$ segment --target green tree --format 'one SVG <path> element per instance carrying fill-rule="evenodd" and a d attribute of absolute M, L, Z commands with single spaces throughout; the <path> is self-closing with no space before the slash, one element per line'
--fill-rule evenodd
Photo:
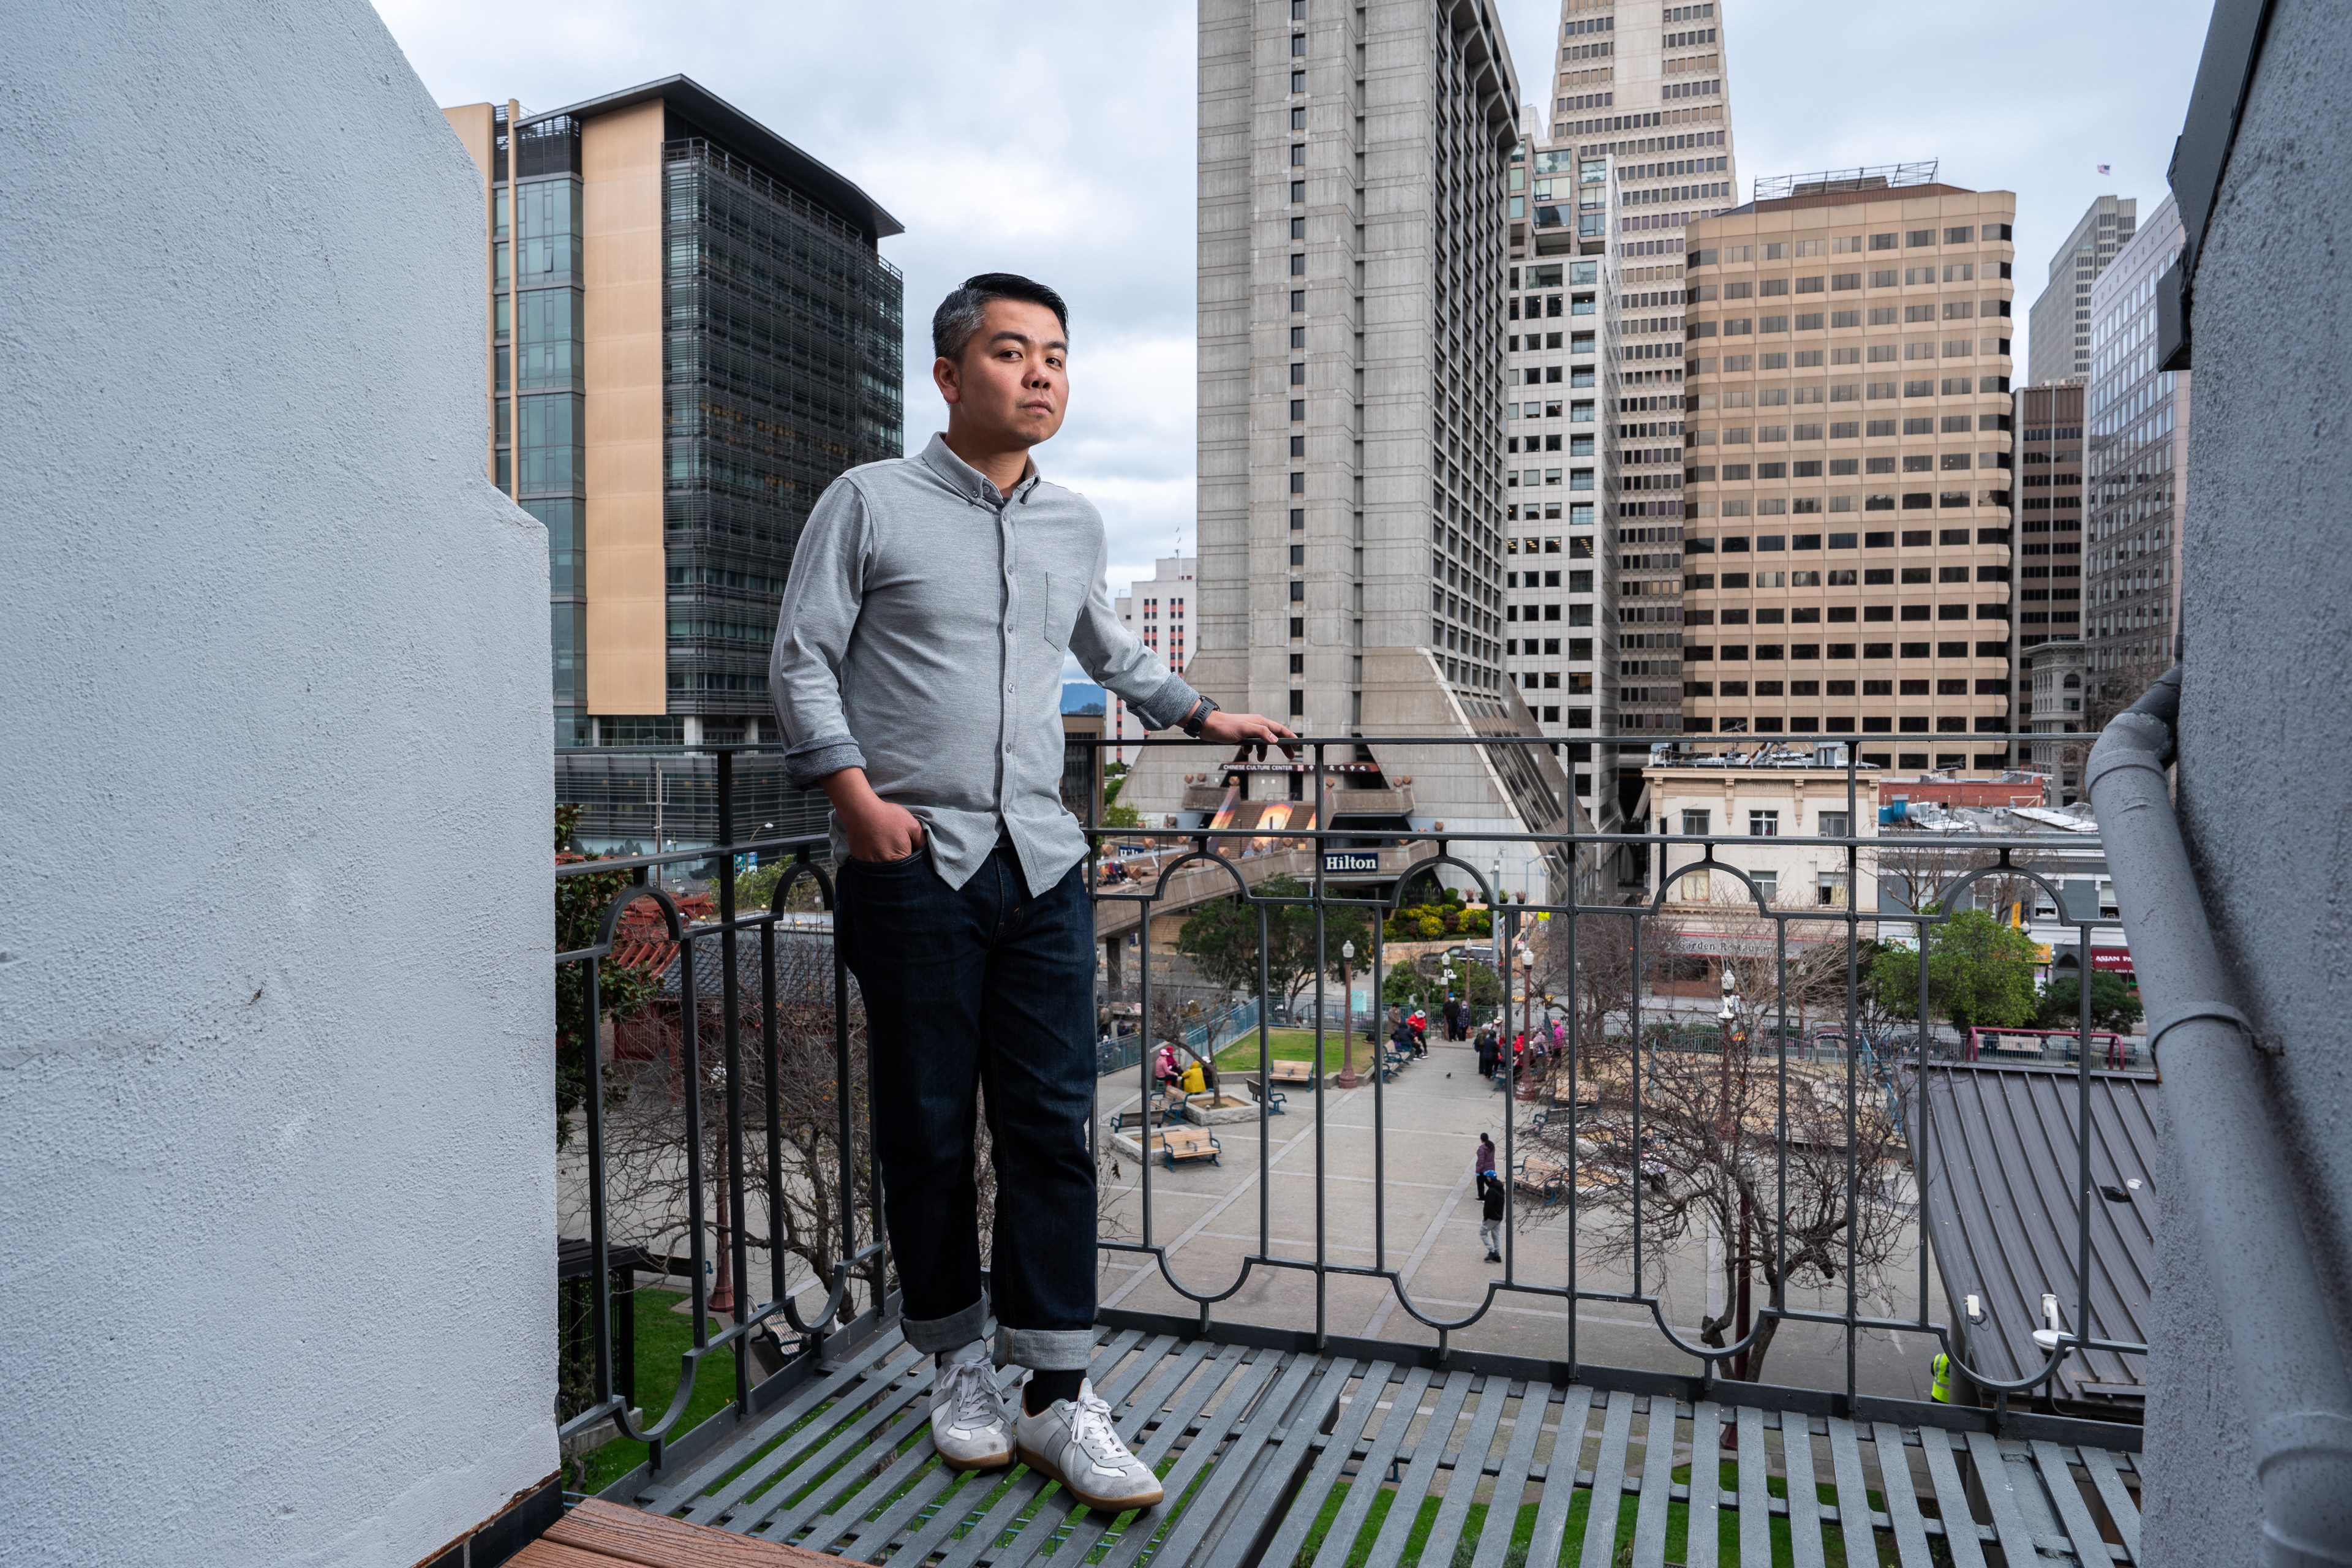
<path fill-rule="evenodd" d="M 1258 903 L 1236 898 L 1210 900 L 1199 907 L 1180 930 L 1176 947 L 1192 959 L 1208 979 L 1230 991 L 1256 992 L 1260 950 L 1259 921 L 1262 910 L 1265 925 L 1265 958 L 1268 993 L 1292 1002 L 1314 981 L 1317 966 L 1315 911 L 1306 904 Z M 1362 910 L 1326 908 L 1322 950 L 1329 974 L 1337 980 L 1342 943 L 1353 940 L 1361 963 L 1371 944 L 1370 927 Z M 1295 878 L 1271 877 L 1255 890 L 1262 899 L 1304 899 L 1310 889 Z"/>
<path fill-rule="evenodd" d="M 1140 815 L 1135 807 L 1121 804 L 1110 804 L 1107 802 L 1100 826 L 1107 828 L 1130 829 L 1143 826 Z"/>
<path fill-rule="evenodd" d="M 2095 1028 L 2127 1033 L 2143 1015 L 2137 991 L 2118 974 L 2095 971 L 2091 984 L 2091 1024 Z M 2041 993 L 2039 1024 L 2045 1029 L 2072 1030 L 2080 1027 L 2080 992 L 2077 981 L 2071 976 L 2053 980 Z"/>
<path fill-rule="evenodd" d="M 560 1148 L 571 1136 L 570 1116 L 581 1105 L 587 1088 L 594 1030 L 587 1018 L 585 964 L 576 962 L 559 965 L 556 973 L 557 1005 L 556 1123 Z M 629 871 L 612 871 L 557 879 L 555 886 L 555 935 L 558 952 L 573 952 L 594 945 L 607 908 L 633 883 Z M 599 1010 L 605 1020 L 635 1014 L 659 991 L 659 976 L 646 969 L 623 966 L 608 957 L 598 962 Z M 595 859 L 569 849 L 583 807 L 559 805 L 554 813 L 554 846 L 559 865 Z"/>
<path fill-rule="evenodd" d="M 1927 928 L 1928 1009 L 1959 1027 L 2021 1027 L 2035 1016 L 2033 942 L 2023 933 L 1979 910 L 1967 910 Z M 1916 1018 L 1917 1012 L 1919 957 L 1916 951 L 1883 944 L 1873 959 L 1870 971 L 1874 989 L 1882 1005 L 1895 1018 Z"/>

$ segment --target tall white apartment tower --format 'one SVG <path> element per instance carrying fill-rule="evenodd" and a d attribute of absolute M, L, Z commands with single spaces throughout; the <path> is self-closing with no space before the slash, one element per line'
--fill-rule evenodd
<path fill-rule="evenodd" d="M 1199 7 L 1199 608 L 1190 680 L 1224 705 L 1271 713 L 1318 736 L 1536 734 L 1535 723 L 1503 674 L 1505 217 L 1493 198 L 1520 137 L 1517 80 L 1499 25 L 1485 0 L 1202 0 Z M 1357 760 L 1412 775 L 1416 815 L 1462 831 L 1547 827 L 1572 810 L 1566 774 L 1542 747 L 1368 748 Z M 1143 812 L 1170 811 L 1200 752 L 1146 748 L 1128 787 Z"/>
<path fill-rule="evenodd" d="M 2092 287 L 2137 230 L 2137 199 L 2108 195 L 2095 198 L 2049 263 L 2044 289 L 2030 309 L 2028 343 L 2029 384 L 2036 385 L 2088 381 L 2091 369 Z"/>
<path fill-rule="evenodd" d="M 1604 434 L 1615 446 L 1616 487 L 1608 519 L 1615 551 L 1617 722 L 1621 731 L 1664 739 L 1680 732 L 1684 405 L 1682 353 L 1685 226 L 1740 202 L 1729 108 L 1727 38 L 1720 0 L 1664 5 L 1646 0 L 1563 0 L 1549 144 L 1581 162 L 1608 159 L 1616 201 L 1609 238 L 1619 278 L 1605 331 L 1616 344 L 1604 369 Z"/>
<path fill-rule="evenodd" d="M 1594 742 L 1619 728 L 1615 526 L 1617 446 L 1604 411 L 1611 402 L 1617 264 L 1612 244 L 1616 190 L 1607 156 L 1580 159 L 1574 148 L 1536 141 L 1512 155 L 1507 205 L 1510 266 L 1507 276 L 1505 672 L 1547 735 L 1559 736 L 1574 792 L 1600 831 L 1614 831 L 1618 819 L 1614 749 Z"/>
<path fill-rule="evenodd" d="M 1196 595 L 1196 561 L 1192 557 L 1179 556 L 1157 559 L 1153 576 L 1137 580 L 1114 600 L 1114 612 L 1121 624 L 1181 675 L 1191 655 L 1189 609 Z M 1129 717 L 1123 698 L 1107 690 L 1109 729 L 1118 742 L 1111 760 L 1121 764 L 1128 762 Z M 1139 720 L 1132 731 L 1139 741 L 1147 732 Z"/>

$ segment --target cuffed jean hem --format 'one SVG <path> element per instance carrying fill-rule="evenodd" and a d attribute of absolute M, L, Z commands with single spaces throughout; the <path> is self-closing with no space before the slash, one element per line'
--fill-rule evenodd
<path fill-rule="evenodd" d="M 901 1319 L 901 1331 L 908 1343 L 917 1351 L 936 1355 L 957 1350 L 986 1337 L 987 1311 L 985 1300 L 976 1300 L 969 1307 L 947 1317 L 922 1321 Z"/>
<path fill-rule="evenodd" d="M 1035 1372 L 1086 1371 L 1089 1366 L 1096 1340 L 1094 1330 L 1033 1330 L 999 1327 L 994 1355 L 999 1364 L 1016 1364 Z"/>

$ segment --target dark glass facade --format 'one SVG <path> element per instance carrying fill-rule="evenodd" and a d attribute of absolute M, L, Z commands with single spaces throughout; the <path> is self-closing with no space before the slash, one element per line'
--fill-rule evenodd
<path fill-rule="evenodd" d="M 667 711 L 722 720 L 769 715 L 766 670 L 782 592 L 798 535 L 816 498 L 845 469 L 902 452 L 902 288 L 899 275 L 856 230 L 704 137 L 688 135 L 674 111 L 665 157 L 665 551 L 667 568 Z"/>

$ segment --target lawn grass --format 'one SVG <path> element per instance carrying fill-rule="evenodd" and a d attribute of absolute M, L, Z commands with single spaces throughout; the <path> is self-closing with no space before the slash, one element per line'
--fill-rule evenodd
<path fill-rule="evenodd" d="M 678 1385 L 681 1355 L 693 1347 L 691 1317 L 670 1310 L 685 1297 L 683 1292 L 642 1289 L 635 1292 L 636 1397 L 647 1422 L 658 1421 L 667 1411 Z M 684 1419 L 670 1434 L 680 1436 L 731 1402 L 736 1387 L 732 1348 L 706 1354 L 699 1364 L 692 1398 Z M 620 1437 L 580 1457 L 581 1477 L 566 1485 L 594 1494 L 646 1461 L 647 1445 Z"/>
<path fill-rule="evenodd" d="M 1276 1028 L 1267 1030 L 1269 1055 L 1275 1060 L 1313 1061 L 1314 1055 L 1314 1031 L 1301 1028 Z M 1220 1051 L 1215 1058 L 1220 1072 L 1255 1072 L 1259 1067 L 1259 1041 L 1254 1030 Z M 1342 1039 L 1336 1026 L 1325 1029 L 1324 1057 L 1327 1071 L 1339 1072 L 1342 1062 Z M 1360 1071 L 1369 1069 L 1370 1048 L 1359 1037 L 1356 1053 Z"/>

